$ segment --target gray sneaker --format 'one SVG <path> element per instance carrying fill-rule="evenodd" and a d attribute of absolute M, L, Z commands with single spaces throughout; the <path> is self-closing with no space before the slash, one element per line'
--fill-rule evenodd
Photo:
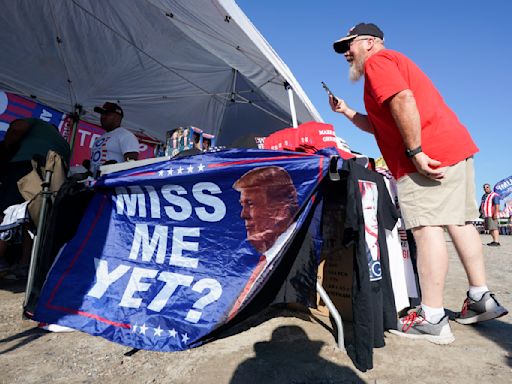
<path fill-rule="evenodd" d="M 500 305 L 493 294 L 487 290 L 479 301 L 475 301 L 469 297 L 469 291 L 464 302 L 463 307 L 459 315 L 455 319 L 458 323 L 465 324 L 472 324 L 483 321 L 494 319 L 508 314 L 507 309 Z"/>
<path fill-rule="evenodd" d="M 422 308 L 418 307 L 406 316 L 398 319 L 398 323 L 397 330 L 390 330 L 391 333 L 404 337 L 412 339 L 423 339 L 436 344 L 451 344 L 455 339 L 450 328 L 448 316 L 446 315 L 437 323 L 431 323 L 424 318 L 424 314 Z"/>

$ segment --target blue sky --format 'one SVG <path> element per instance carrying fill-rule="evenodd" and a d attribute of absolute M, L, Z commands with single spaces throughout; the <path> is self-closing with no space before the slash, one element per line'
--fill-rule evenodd
<path fill-rule="evenodd" d="M 432 80 L 447 102 L 470 132 L 480 151 L 475 157 L 477 197 L 481 196 L 483 183 L 488 182 L 493 185 L 500 180 L 512 174 L 509 138 L 510 117 L 507 113 L 512 112 L 512 43 L 510 39 L 510 17 L 512 13 L 512 1 L 434 0 L 423 2 L 396 0 L 381 1 L 283 0 L 235 0 L 240 7 L 289 67 L 325 121 L 334 125 L 338 136 L 344 138 L 353 149 L 373 157 L 379 156 L 379 151 L 372 136 L 360 131 L 341 115 L 331 112 L 320 81 L 326 82 L 332 91 L 357 110 L 363 111 L 363 82 L 351 83 L 348 79 L 348 67 L 342 55 L 336 55 L 332 49 L 332 42 L 345 35 L 350 27 L 360 22 L 374 22 L 384 31 L 386 47 L 400 51 L 413 59 Z"/>

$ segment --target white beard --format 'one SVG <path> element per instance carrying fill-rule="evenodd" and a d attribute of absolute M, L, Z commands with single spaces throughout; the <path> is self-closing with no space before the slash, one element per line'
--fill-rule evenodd
<path fill-rule="evenodd" d="M 349 78 L 352 82 L 356 82 L 361 79 L 361 78 L 364 74 L 364 60 L 365 59 L 360 56 L 359 58 L 353 60 L 350 66 L 349 71 Z"/>

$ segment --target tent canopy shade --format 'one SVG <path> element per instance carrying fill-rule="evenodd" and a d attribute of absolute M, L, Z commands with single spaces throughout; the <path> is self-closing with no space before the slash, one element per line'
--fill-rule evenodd
<path fill-rule="evenodd" d="M 180 126 L 193 125 L 217 136 L 219 145 L 231 145 L 244 136 L 265 136 L 272 132 L 292 125 L 290 105 L 285 84 L 289 84 L 293 91 L 298 123 L 322 120 L 291 72 L 233 0 L 101 0 L 39 1 L 21 0 L 15 1 L 1 0 L 3 10 L 0 14 L 1 52 L 0 88 L 12 92 L 35 97 L 42 103 L 65 112 L 73 112 L 76 104 L 83 107 L 83 120 L 99 123 L 99 116 L 93 112 L 93 107 L 107 101 L 119 102 L 125 113 L 123 127 L 142 131 L 163 141 L 166 131 Z"/>

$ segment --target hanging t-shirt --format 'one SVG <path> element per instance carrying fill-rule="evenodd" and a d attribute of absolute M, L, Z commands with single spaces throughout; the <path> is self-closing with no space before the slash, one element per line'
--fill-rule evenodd
<path fill-rule="evenodd" d="M 439 93 L 428 77 L 410 59 L 398 52 L 386 49 L 371 56 L 365 63 L 365 75 L 364 100 L 367 113 L 373 127 L 376 140 L 386 162 L 393 175 L 397 180 L 404 175 L 417 171 L 411 160 L 406 157 L 402 138 L 386 102 L 391 97 L 403 90 L 409 89 L 413 93 L 419 113 L 421 122 L 421 145 L 424 152 L 432 158 L 440 161 L 442 167 L 453 165 L 475 154 L 478 150 L 466 128 L 462 125 L 453 111 L 448 107 Z"/>
<path fill-rule="evenodd" d="M 403 220 L 398 219 L 397 223 L 392 231 L 386 230 L 386 240 L 388 248 L 390 267 L 390 272 L 396 308 L 399 311 L 410 306 L 410 297 L 418 298 L 418 292 L 416 286 L 416 280 L 408 246 L 407 237 Z M 397 195 L 396 181 L 389 173 L 383 174 L 381 169 L 377 167 L 377 172 L 384 175 L 384 180 L 392 201 L 394 201 L 396 206 L 398 200 Z"/>
<path fill-rule="evenodd" d="M 108 161 L 113 161 L 120 163 L 125 161 L 124 156 L 125 153 L 134 152 L 139 152 L 139 143 L 135 135 L 127 129 L 119 127 L 109 132 L 106 132 L 96 139 L 91 150 L 91 173 L 95 174 L 101 165 L 105 164 Z"/>
<path fill-rule="evenodd" d="M 365 169 L 353 161 L 349 160 L 343 163 L 343 175 L 347 182 L 346 211 L 344 238 L 347 243 L 354 242 L 355 246 L 353 279 L 352 286 L 352 299 L 355 355 L 354 362 L 360 370 L 365 371 L 373 367 L 373 347 L 384 347 L 384 330 L 391 329 L 396 329 L 397 318 L 391 282 L 385 229 L 393 230 L 399 215 L 388 193 L 382 176 L 375 172 Z"/>

